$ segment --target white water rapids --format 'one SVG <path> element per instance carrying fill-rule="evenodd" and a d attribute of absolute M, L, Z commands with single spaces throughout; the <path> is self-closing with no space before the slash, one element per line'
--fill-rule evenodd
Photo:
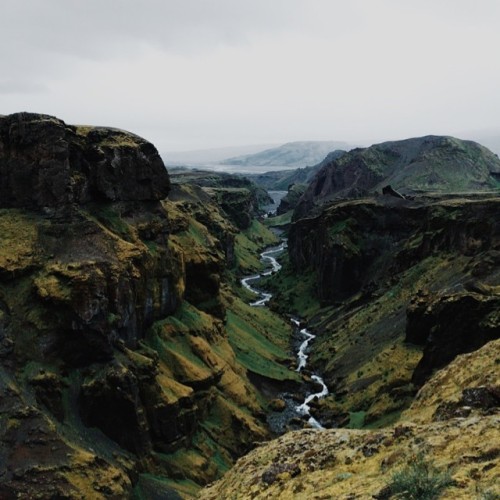
<path fill-rule="evenodd" d="M 282 267 L 273 255 L 282 252 L 286 247 L 286 242 L 282 242 L 279 246 L 272 248 L 261 253 L 261 259 L 270 263 L 271 265 L 271 269 L 259 275 L 253 275 L 242 279 L 241 282 L 244 287 L 262 298 L 250 304 L 252 306 L 263 306 L 272 298 L 272 294 L 267 293 L 252 287 L 249 283 L 258 280 L 264 276 L 268 276 L 279 271 Z"/>
<path fill-rule="evenodd" d="M 323 388 L 320 392 L 308 395 L 303 403 L 296 408 L 300 414 L 309 416 L 308 422 L 312 426 L 319 429 L 324 429 L 315 418 L 310 415 L 310 408 L 309 403 L 316 398 L 319 399 L 327 396 L 329 392 L 327 387 L 323 380 L 320 376 L 313 374 L 310 378 Z M 306 328 L 302 328 L 299 332 L 305 339 L 300 346 L 297 354 L 298 364 L 296 371 L 300 372 L 304 368 L 306 367 L 308 355 L 306 353 L 310 343 L 316 336 L 309 332 Z M 295 324 L 297 328 L 300 328 L 300 323 L 297 319 L 293 318 L 290 320 Z"/>
<path fill-rule="evenodd" d="M 264 276 L 269 276 L 274 273 L 279 271 L 282 267 L 276 259 L 274 255 L 282 252 L 286 247 L 286 242 L 282 242 L 282 244 L 265 251 L 261 253 L 261 260 L 268 262 L 271 266 L 271 269 L 261 274 L 253 275 L 246 277 L 241 280 L 242 285 L 247 289 L 260 297 L 258 300 L 250 303 L 251 306 L 258 307 L 266 305 L 273 295 L 253 287 L 248 283 L 252 283 Z M 309 417 L 308 422 L 311 426 L 320 429 L 325 429 L 315 418 L 310 415 L 310 408 L 309 403 L 315 399 L 319 399 L 325 397 L 329 392 L 327 387 L 323 380 L 320 376 L 313 374 L 310 378 L 322 387 L 321 391 L 316 393 L 310 394 L 306 397 L 303 403 L 295 408 L 298 413 Z M 300 329 L 300 321 L 291 317 L 291 321 L 305 339 L 300 345 L 297 354 L 298 366 L 296 371 L 300 372 L 306 367 L 308 356 L 307 352 L 311 341 L 316 337 L 305 328 Z"/>

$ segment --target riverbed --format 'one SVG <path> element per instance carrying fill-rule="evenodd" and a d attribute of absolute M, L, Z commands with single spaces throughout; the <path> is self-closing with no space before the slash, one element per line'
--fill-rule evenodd
<path fill-rule="evenodd" d="M 272 430 L 279 433 L 284 432 L 289 422 L 295 417 L 306 419 L 311 427 L 318 429 L 325 429 L 310 413 L 310 403 L 314 400 L 319 400 L 329 394 L 328 388 L 321 377 L 313 373 L 310 378 L 314 385 L 322 388 L 319 392 L 307 392 L 302 403 L 297 404 L 297 396 L 285 392 L 279 397 L 285 401 L 285 409 L 281 412 L 272 412 L 267 419 Z M 260 254 L 262 261 L 268 265 L 268 269 L 262 273 L 248 276 L 241 279 L 241 284 L 248 290 L 256 295 L 257 299 L 249 303 L 253 307 L 265 307 L 271 298 L 272 294 L 260 289 L 256 286 L 261 277 L 269 276 L 280 271 L 282 267 L 277 258 L 286 248 L 286 243 L 284 239 L 280 245 L 268 248 Z M 307 360 L 315 335 L 305 328 L 301 328 L 301 323 L 299 319 L 291 316 L 290 320 L 294 327 L 294 337 L 301 339 L 296 350 L 297 362 L 296 372 L 302 372 L 307 366 Z"/>

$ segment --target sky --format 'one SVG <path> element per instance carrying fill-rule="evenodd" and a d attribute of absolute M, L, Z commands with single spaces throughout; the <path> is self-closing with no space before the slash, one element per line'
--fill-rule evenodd
<path fill-rule="evenodd" d="M 161 152 L 178 151 L 301 140 L 331 140 L 368 143 L 432 134 L 463 135 L 471 131 L 500 132 L 500 0 L 2 0 L 0 7 L 0 115 L 26 110 L 54 115 L 68 123 L 110 126 L 129 130 L 152 141 Z"/>

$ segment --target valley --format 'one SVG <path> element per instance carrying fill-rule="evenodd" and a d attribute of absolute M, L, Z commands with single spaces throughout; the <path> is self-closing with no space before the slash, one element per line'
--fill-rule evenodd
<path fill-rule="evenodd" d="M 481 145 L 447 137 L 428 136 L 332 153 L 312 168 L 248 178 L 223 173 L 183 170 L 167 171 L 153 144 L 133 134 L 115 129 L 74 126 L 48 115 L 19 113 L 0 117 L 0 397 L 0 498 L 15 498 L 208 498 L 399 498 L 393 475 L 416 464 L 443 476 L 442 498 L 496 498 L 499 473 L 500 203 L 498 158 Z"/>

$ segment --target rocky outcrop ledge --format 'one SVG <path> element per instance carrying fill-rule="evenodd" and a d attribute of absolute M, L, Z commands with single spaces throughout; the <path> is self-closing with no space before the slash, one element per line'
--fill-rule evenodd
<path fill-rule="evenodd" d="M 92 201 L 150 201 L 164 199 L 169 191 L 169 177 L 156 148 L 149 142 L 135 135 L 118 129 L 67 125 L 61 120 L 52 116 L 30 113 L 18 113 L 0 118 L 0 207 L 21 207 L 32 208 L 55 207 L 70 203 L 82 204 Z"/>

